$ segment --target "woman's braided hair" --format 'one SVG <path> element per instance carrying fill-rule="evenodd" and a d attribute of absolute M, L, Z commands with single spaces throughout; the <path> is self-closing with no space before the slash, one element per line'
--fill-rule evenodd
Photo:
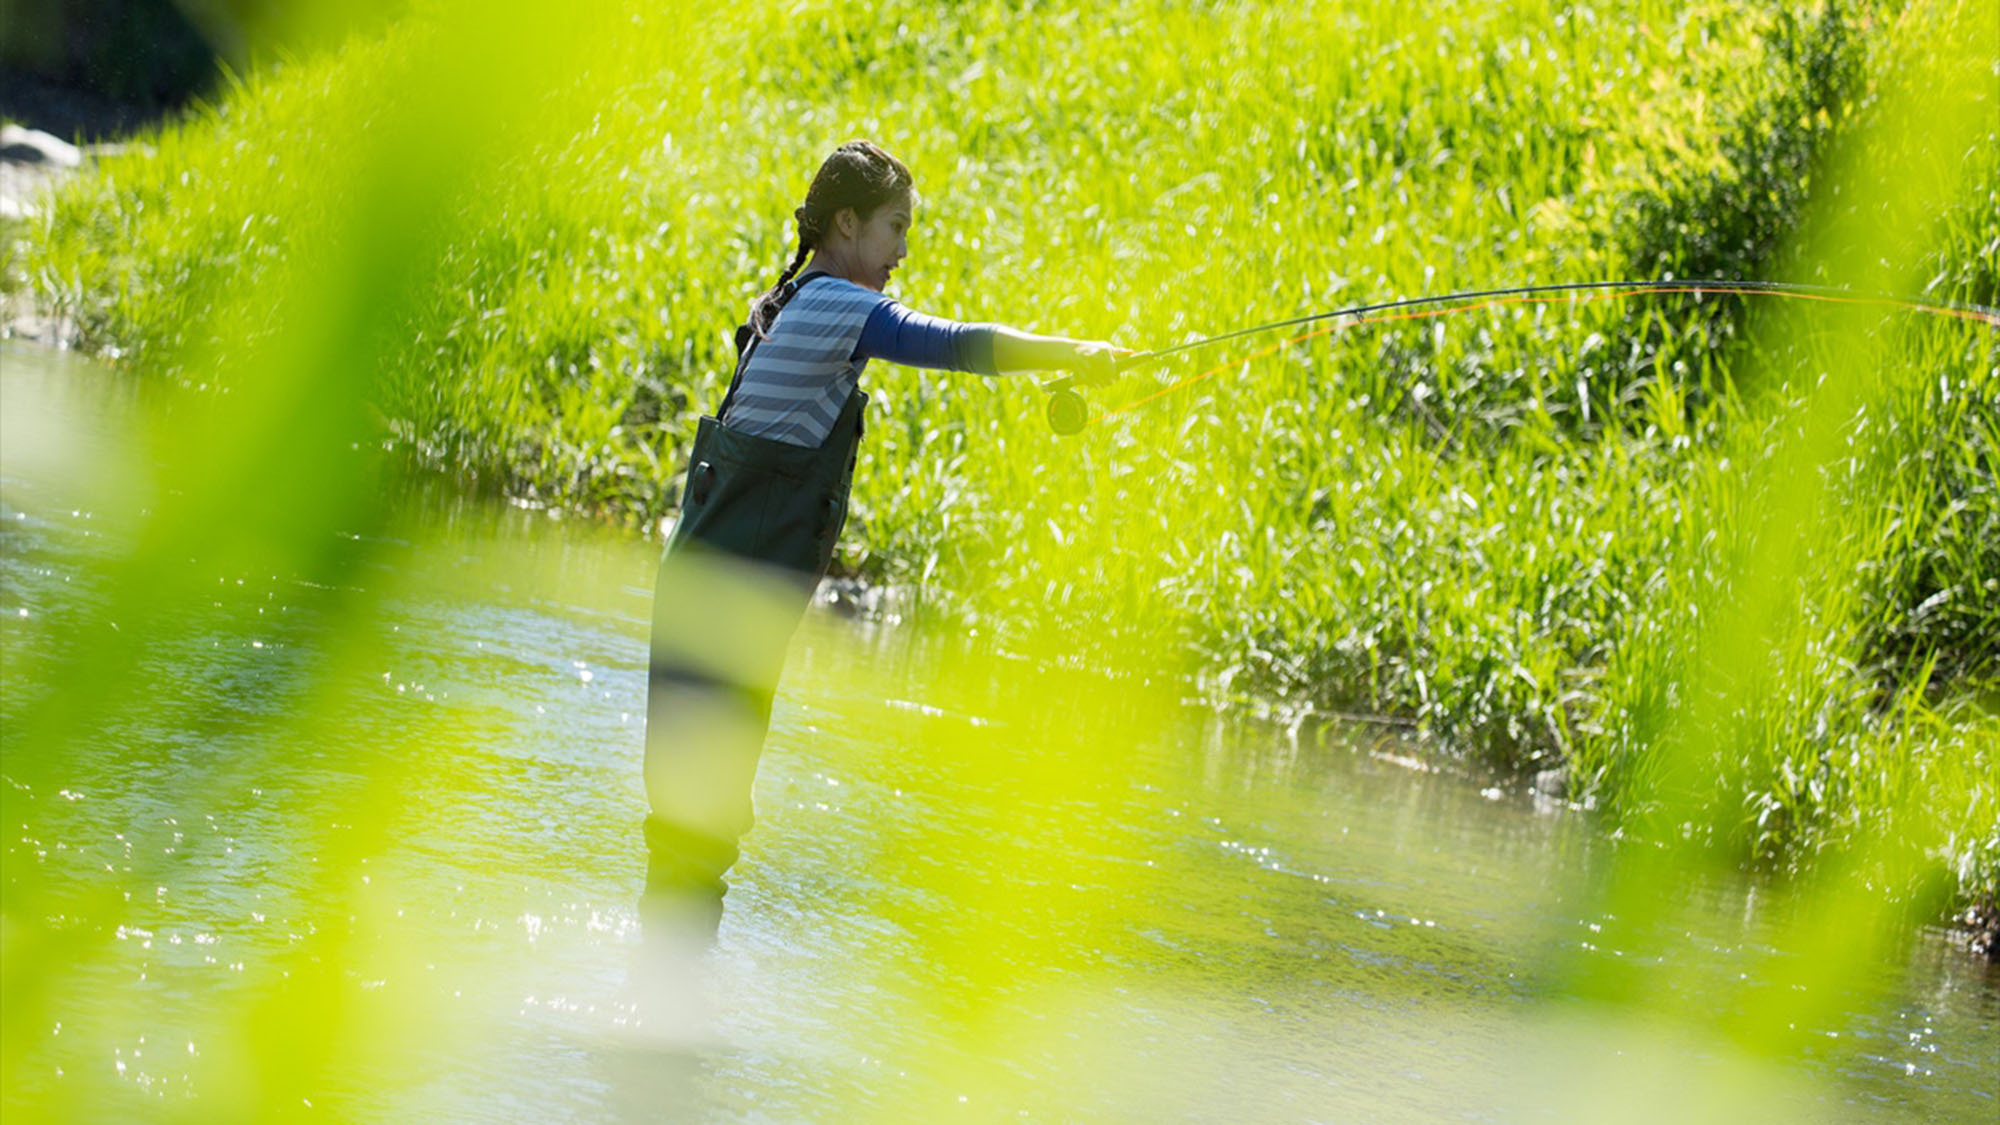
<path fill-rule="evenodd" d="M 796 253 L 774 286 L 751 304 L 749 324 L 759 337 L 766 336 L 779 308 L 779 297 L 823 237 L 838 212 L 850 208 L 865 222 L 881 204 L 905 198 L 914 183 L 906 166 L 877 145 L 867 140 L 855 140 L 842 145 L 822 163 L 808 190 L 805 203 L 795 210 L 798 235 Z"/>

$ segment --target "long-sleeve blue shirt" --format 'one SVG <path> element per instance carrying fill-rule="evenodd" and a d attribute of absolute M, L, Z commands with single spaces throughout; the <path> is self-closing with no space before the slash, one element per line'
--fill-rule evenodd
<path fill-rule="evenodd" d="M 994 328 L 993 324 L 956 322 L 912 310 L 884 296 L 867 318 L 852 358 L 857 360 L 880 359 L 907 366 L 963 371 L 989 375 L 996 374 L 993 348 Z"/>
<path fill-rule="evenodd" d="M 956 322 L 915 312 L 879 293 L 838 278 L 816 274 L 800 287 L 772 324 L 768 336 L 754 345 L 733 399 L 721 421 L 737 430 L 797 445 L 816 447 L 824 442 L 868 360 L 875 358 L 906 365 L 995 375 L 993 355 L 994 325 Z"/>

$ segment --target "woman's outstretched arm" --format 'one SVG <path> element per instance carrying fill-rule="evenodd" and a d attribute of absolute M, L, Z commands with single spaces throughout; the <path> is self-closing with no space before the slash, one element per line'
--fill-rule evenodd
<path fill-rule="evenodd" d="M 996 367 L 1000 372 L 1059 369 L 1077 372 L 1088 381 L 1107 380 L 1115 373 L 1119 360 L 1134 353 L 1103 341 L 1085 341 L 1061 337 L 1028 334 L 997 325 L 993 330 L 993 352 Z"/>
<path fill-rule="evenodd" d="M 909 366 L 958 370 L 990 375 L 1014 371 L 1058 369 L 1077 372 L 1091 382 L 1111 375 L 1119 359 L 1133 353 L 1108 343 L 1031 334 L 998 325 L 960 323 L 915 312 L 891 300 L 883 300 L 867 320 L 856 349 L 856 358 L 877 358 Z"/>

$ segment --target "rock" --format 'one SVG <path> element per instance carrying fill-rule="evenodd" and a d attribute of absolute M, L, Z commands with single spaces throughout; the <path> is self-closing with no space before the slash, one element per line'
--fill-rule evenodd
<path fill-rule="evenodd" d="M 853 579 L 845 578 L 829 578 L 822 582 L 816 593 L 816 600 L 823 606 L 841 616 L 851 618 L 866 618 L 874 616 L 879 607 L 880 596 L 878 592 Z"/>
<path fill-rule="evenodd" d="M 66 321 L 38 314 L 19 307 L 20 302 L 0 300 L 0 340 L 15 340 L 57 349 L 68 349 L 74 345 L 74 328 Z"/>
<path fill-rule="evenodd" d="M 18 164 L 43 164 L 65 169 L 76 169 L 82 166 L 83 154 L 79 148 L 45 132 L 12 124 L 0 127 L 0 160 Z"/>
<path fill-rule="evenodd" d="M 850 577 L 830 577 L 822 581 L 816 591 L 814 601 L 820 607 L 838 616 L 861 621 L 892 623 L 901 620 L 907 590 L 894 586 L 872 586 Z"/>
<path fill-rule="evenodd" d="M 0 160 L 0 219 L 19 221 L 31 219 L 40 213 L 42 196 L 72 173 L 55 166 L 43 164 L 27 164 Z"/>
<path fill-rule="evenodd" d="M 1958 928 L 1958 936 L 1970 953 L 2000 963 L 2000 905 L 1990 900 L 1974 903 L 1953 920 Z"/>
<path fill-rule="evenodd" d="M 76 147 L 48 133 L 15 125 L 0 126 L 0 221 L 23 221 L 32 219 L 42 212 L 44 197 L 53 189 L 79 172 L 86 162 L 86 154 Z"/>

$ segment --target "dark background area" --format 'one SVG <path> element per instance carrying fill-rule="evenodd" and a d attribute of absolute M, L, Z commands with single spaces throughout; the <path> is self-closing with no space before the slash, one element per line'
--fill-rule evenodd
<path fill-rule="evenodd" d="M 179 110 L 216 89 L 227 67 L 242 71 L 266 59 L 326 46 L 356 31 L 377 26 L 404 7 L 404 0 L 40 0 L 0 0 L 0 119 L 8 119 L 73 140 L 102 140 L 131 132 Z"/>

